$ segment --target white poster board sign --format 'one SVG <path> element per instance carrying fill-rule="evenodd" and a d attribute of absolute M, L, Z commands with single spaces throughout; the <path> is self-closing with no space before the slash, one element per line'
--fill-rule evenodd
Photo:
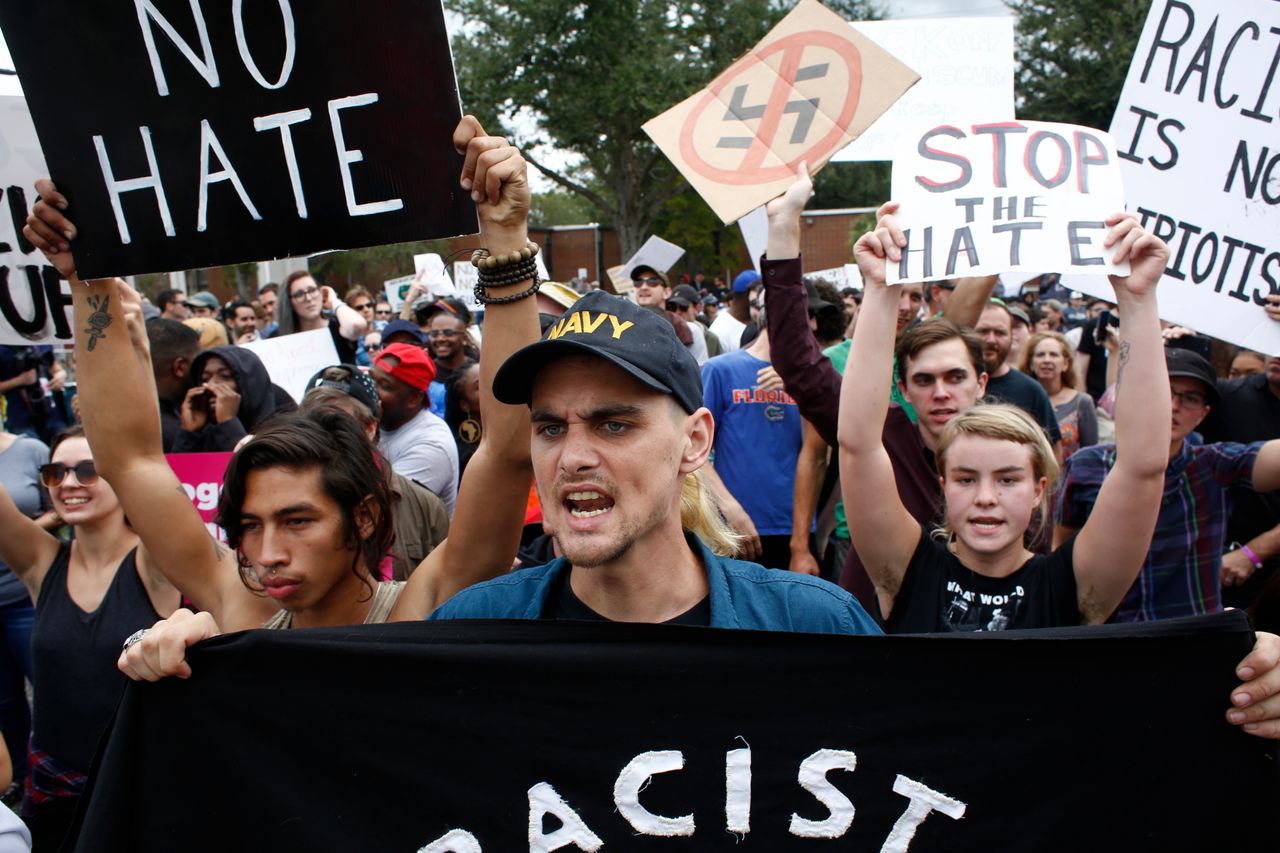
<path fill-rule="evenodd" d="M 25 101 L 21 96 L 0 96 L 0 245 L 0 270 L 5 277 L 0 285 L 0 344 L 19 345 L 72 342 L 70 284 L 62 279 L 39 251 L 21 236 L 21 229 L 36 197 L 34 182 L 48 172 Z"/>
<path fill-rule="evenodd" d="M 306 381 L 319 370 L 339 363 L 339 358 L 328 327 L 315 330 L 274 337 L 240 345 L 256 354 L 262 361 L 273 383 L 281 387 L 300 403 L 305 391 Z"/>
<path fill-rule="evenodd" d="M 738 225 L 743 236 L 749 256 L 757 273 L 761 273 L 760 259 L 765 253 L 767 245 L 768 225 L 766 206 L 762 204 L 738 220 Z"/>
<path fill-rule="evenodd" d="M 453 282 L 445 268 L 444 262 L 440 255 L 435 253 L 414 255 L 415 271 L 415 276 L 421 276 L 422 280 L 427 286 L 429 294 L 435 297 L 454 296 L 456 292 Z"/>
<path fill-rule="evenodd" d="M 469 260 L 453 262 L 453 277 L 457 291 L 457 297 L 462 300 L 473 314 L 484 310 L 484 306 L 475 298 L 474 290 L 478 277 L 478 270 Z"/>
<path fill-rule="evenodd" d="M 632 271 L 641 265 L 648 266 L 665 274 L 669 270 L 676 264 L 685 253 L 684 249 L 655 235 L 650 237 L 634 255 L 623 266 L 624 275 L 629 279 L 633 278 Z"/>
<path fill-rule="evenodd" d="M 804 273 L 803 280 L 809 281 L 825 280 L 834 286 L 839 292 L 847 288 L 852 288 L 859 291 L 863 289 L 863 284 L 860 271 L 856 264 L 850 263 L 839 267 Z"/>
<path fill-rule="evenodd" d="M 388 302 L 392 308 L 393 314 L 398 314 L 402 307 L 411 285 L 416 278 L 413 274 L 392 279 L 384 282 L 384 293 Z"/>
<path fill-rule="evenodd" d="M 914 133 L 923 125 L 942 125 L 957 116 L 980 115 L 991 121 L 1014 120 L 1014 16 L 982 18 L 928 18 L 858 22 L 851 25 L 919 74 L 921 80 L 898 100 L 866 131 L 832 158 L 832 162 L 893 160 L 903 147 L 915 144 Z"/>
<path fill-rule="evenodd" d="M 1130 209 L 1137 213 L 1146 228 L 1169 243 L 1171 258 L 1158 295 L 1161 318 L 1250 349 L 1280 356 L 1280 325 L 1266 318 L 1262 305 L 1266 295 L 1280 292 L 1280 97 L 1276 32 L 1280 32 L 1280 3 L 1267 0 L 1154 0 L 1136 49 L 1111 128 L 1119 150 Z"/>
<path fill-rule="evenodd" d="M 892 197 L 902 204 L 897 215 L 909 241 L 900 262 L 886 265 L 888 283 L 941 280 L 952 277 L 1050 269 L 1062 272 L 1128 274 L 1128 263 L 1116 266 L 1102 247 L 1107 231 L 1105 217 L 1124 208 L 1124 194 L 1114 145 L 1106 132 L 1073 125 L 1034 122 L 939 125 L 919 133 L 917 143 L 903 148 L 893 165 Z"/>

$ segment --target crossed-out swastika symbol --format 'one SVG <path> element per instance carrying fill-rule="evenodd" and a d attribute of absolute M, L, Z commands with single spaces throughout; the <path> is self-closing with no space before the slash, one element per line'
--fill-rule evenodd
<path fill-rule="evenodd" d="M 712 84 L 686 118 L 679 140 L 681 156 L 696 173 L 722 184 L 747 185 L 769 183 L 791 177 L 801 160 L 816 163 L 826 160 L 843 141 L 857 111 L 862 83 L 861 55 L 854 42 L 828 31 L 810 31 L 789 35 L 740 60 Z M 797 116 L 786 145 L 805 145 L 824 97 L 806 97 L 795 92 L 796 83 L 825 78 L 832 94 L 828 102 L 841 105 L 834 114 L 827 112 L 833 126 L 799 155 L 782 166 L 765 166 L 786 115 Z M 768 59 L 781 55 L 771 89 L 761 104 L 746 102 L 753 88 L 740 79 Z M 757 122 L 753 134 L 697 132 L 700 120 L 714 114 L 710 121 Z M 743 150 L 742 160 L 731 169 L 725 166 L 724 154 L 714 155 L 714 151 Z M 823 48 L 826 61 L 803 63 L 804 55 L 814 47 Z M 827 51 L 836 53 L 844 67 L 834 66 Z M 715 104 L 725 109 L 712 111 Z"/>
<path fill-rule="evenodd" d="M 784 114 L 797 113 L 798 117 L 790 139 L 790 144 L 800 144 L 804 142 L 810 129 L 819 104 L 820 98 L 803 98 L 786 102 L 783 110 Z M 764 118 L 767 104 L 749 107 L 743 106 L 748 86 L 739 84 L 734 89 L 729 106 L 724 116 L 725 120 L 734 119 L 743 121 Z M 799 68 L 796 78 L 797 82 L 825 77 L 829 68 L 829 62 Z M 741 136 L 722 136 L 717 144 L 718 148 L 734 148 L 749 149 L 754 138 Z"/>

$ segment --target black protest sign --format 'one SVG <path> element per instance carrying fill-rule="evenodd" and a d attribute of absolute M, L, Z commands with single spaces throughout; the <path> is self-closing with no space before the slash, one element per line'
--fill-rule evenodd
<path fill-rule="evenodd" d="M 202 267 L 475 232 L 474 206 L 457 184 L 462 162 L 450 139 L 461 114 L 441 5 L 417 0 L 384 0 L 372 6 L 325 0 L 297 3 L 290 0 L 103 0 L 94 3 L 46 2 L 0 4 L 0 22 L 13 55 L 52 175 L 67 198 L 80 234 L 75 246 L 78 271 L 86 278 Z"/>
<path fill-rule="evenodd" d="M 256 631 L 219 638 L 191 652 L 192 679 L 130 686 L 94 773 L 77 850 L 366 850 L 444 853 L 527 850 L 814 850 L 965 851 L 1218 849 L 1227 835 L 1236 849 L 1264 849 L 1277 790 L 1273 743 L 1248 736 L 1225 722 L 1235 667 L 1253 642 L 1244 616 L 1238 613 L 1148 626 L 923 637 L 845 637 L 632 625 L 508 622 L 442 622 L 283 632 Z"/>

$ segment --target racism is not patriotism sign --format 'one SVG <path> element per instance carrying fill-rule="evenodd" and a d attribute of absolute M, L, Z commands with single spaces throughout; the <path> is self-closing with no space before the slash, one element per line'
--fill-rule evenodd
<path fill-rule="evenodd" d="M 918 637 L 843 637 L 662 626 L 552 622 L 433 622 L 286 632 L 254 631 L 221 637 L 191 650 L 192 679 L 130 685 L 94 771 L 77 851 L 367 850 L 436 853 L 535 851 L 940 851 L 1179 850 L 1270 849 L 1277 789 L 1273 744 L 1244 734 L 1224 720 L 1237 664 L 1253 643 L 1246 619 L 1239 612 L 1179 622 L 1052 631 Z"/>
<path fill-rule="evenodd" d="M 206 0 L 45 0 L 0 4 L 0 22 L 18 70 L 52 176 L 67 198 L 79 232 L 75 250 L 79 273 L 86 278 L 186 269 L 475 232 L 474 206 L 457 184 L 462 162 L 450 140 L 461 111 L 441 5 L 419 0 L 381 0 L 374 9 L 337 0 L 226 2 Z M 57 52 L 48 51 L 49 38 L 57 37 Z"/>
<path fill-rule="evenodd" d="M 930 127 L 918 135 L 913 146 L 893 160 L 892 195 L 901 205 L 898 216 L 908 241 L 900 262 L 887 264 L 886 279 L 890 284 L 1017 271 L 1040 272 L 1046 269 L 1128 275 L 1128 262 L 1116 266 L 1102 246 L 1106 233 L 1105 217 L 1124 209 L 1124 193 L 1114 145 L 1106 132 L 1073 125 L 1017 121 Z"/>
<path fill-rule="evenodd" d="M 1280 326 L 1267 318 L 1262 307 L 1268 295 L 1280 293 L 1280 4 L 1271 0 L 1153 0 L 1110 128 L 1117 144 L 1130 206 L 1146 228 L 1169 243 L 1171 256 L 1159 294 L 1160 317 L 1248 348 L 1280 356 Z"/>

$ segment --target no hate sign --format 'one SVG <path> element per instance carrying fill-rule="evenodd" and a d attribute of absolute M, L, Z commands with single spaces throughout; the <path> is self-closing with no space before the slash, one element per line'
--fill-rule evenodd
<path fill-rule="evenodd" d="M 440 4 L 410 0 L 381 0 L 376 13 L 336 0 L 106 0 L 89 4 L 55 1 L 0 6 L 0 22 L 10 46 L 52 176 L 69 200 L 80 233 L 75 249 L 79 273 L 86 278 L 194 268 L 474 232 L 474 206 L 456 185 L 462 162 L 450 139 L 461 112 Z M 56 56 L 43 48 L 56 33 Z"/>
<path fill-rule="evenodd" d="M 994 123 L 932 127 L 920 134 L 914 150 L 894 159 L 892 197 L 901 203 L 900 220 L 908 240 L 901 263 L 887 266 L 887 282 L 920 281 L 1014 271 L 1073 270 L 1128 275 L 1128 264 L 1114 265 L 1102 245 L 1107 230 L 1105 217 L 1124 208 L 1124 194 L 1114 145 L 1107 133 L 1079 126 L 1037 122 L 1000 122 Z"/>

